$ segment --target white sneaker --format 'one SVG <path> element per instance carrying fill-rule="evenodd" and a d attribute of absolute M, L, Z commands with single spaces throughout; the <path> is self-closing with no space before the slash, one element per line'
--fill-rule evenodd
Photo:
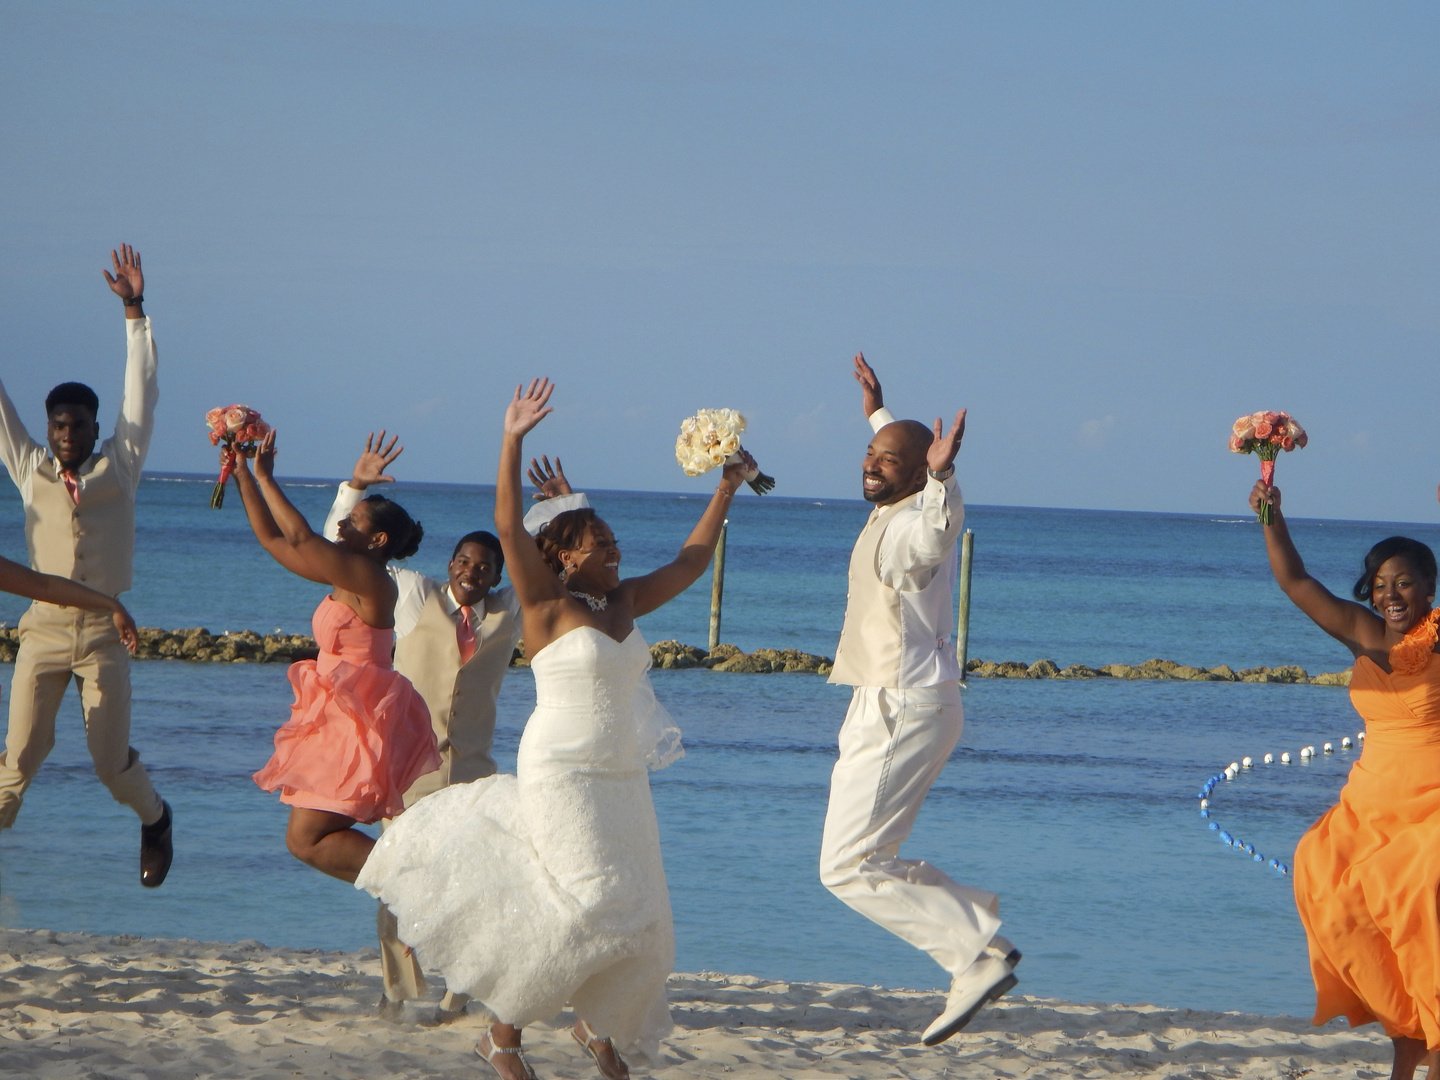
<path fill-rule="evenodd" d="M 927 1046 L 937 1045 L 948 1039 L 965 1027 L 984 1005 L 997 999 L 1018 983 L 1008 963 L 986 952 L 963 972 L 953 977 L 945 1008 L 922 1035 L 922 1043 Z"/>

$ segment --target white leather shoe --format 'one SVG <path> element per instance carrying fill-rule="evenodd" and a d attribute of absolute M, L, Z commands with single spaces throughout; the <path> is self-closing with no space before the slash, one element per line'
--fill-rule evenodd
<path fill-rule="evenodd" d="M 997 934 L 991 939 L 986 948 L 985 954 L 1003 959 L 1013 970 L 1023 958 L 1023 954 L 1007 939 Z"/>
<path fill-rule="evenodd" d="M 1018 983 L 1008 963 L 986 952 L 963 972 L 953 977 L 945 1008 L 922 1035 L 922 1043 L 927 1046 L 937 1045 L 948 1039 L 965 1027 L 984 1005 L 997 999 Z"/>

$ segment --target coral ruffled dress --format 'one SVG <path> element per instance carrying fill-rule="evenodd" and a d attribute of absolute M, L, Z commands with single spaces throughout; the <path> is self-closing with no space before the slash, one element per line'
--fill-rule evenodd
<path fill-rule="evenodd" d="M 312 618 L 313 633 L 320 650 L 318 659 L 294 663 L 287 672 L 296 693 L 290 719 L 275 733 L 273 757 L 253 778 L 266 791 L 280 790 L 284 804 L 347 815 L 367 824 L 403 811 L 403 794 L 418 778 L 442 765 L 427 706 L 410 681 L 392 669 L 393 630 L 370 627 L 349 607 L 326 596 Z"/>
<path fill-rule="evenodd" d="M 1344 1014 L 1353 1026 L 1379 1020 L 1388 1035 L 1422 1039 L 1430 1049 L 1440 1047 L 1440 781 L 1440 655 L 1430 652 L 1402 666 L 1392 651 L 1392 675 L 1363 655 L 1355 661 L 1350 698 L 1367 725 L 1364 748 L 1334 806 L 1303 836 L 1295 855 L 1294 881 L 1297 906 L 1306 931 L 1317 1000 L 1314 1024 Z"/>

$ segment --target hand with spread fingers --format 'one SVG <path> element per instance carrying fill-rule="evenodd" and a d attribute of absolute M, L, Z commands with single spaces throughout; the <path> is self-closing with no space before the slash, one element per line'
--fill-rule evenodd
<path fill-rule="evenodd" d="M 387 431 L 382 428 L 377 439 L 373 432 L 367 435 L 366 447 L 357 460 L 349 483 L 351 487 L 362 491 L 373 485 L 395 482 L 395 477 L 385 472 L 404 451 L 404 446 L 397 446 L 398 436 L 392 436 L 388 445 L 384 445 Z"/>
<path fill-rule="evenodd" d="M 112 250 L 113 277 L 109 271 L 102 270 L 111 290 L 125 302 L 128 317 L 143 317 L 139 301 L 143 299 L 144 280 L 139 253 L 131 245 L 122 244 L 119 251 Z"/>
<path fill-rule="evenodd" d="M 926 455 L 928 469 L 933 473 L 942 473 L 951 467 L 958 453 L 964 434 L 967 410 L 961 409 L 956 415 L 949 434 L 943 434 L 943 423 L 941 418 L 935 419 L 933 427 L 934 439 Z"/>
<path fill-rule="evenodd" d="M 542 501 L 573 494 L 573 491 L 564 473 L 561 461 L 557 455 L 552 465 L 547 455 L 538 460 L 532 457 L 527 473 L 529 480 L 537 490 L 532 496 L 533 500 Z"/>

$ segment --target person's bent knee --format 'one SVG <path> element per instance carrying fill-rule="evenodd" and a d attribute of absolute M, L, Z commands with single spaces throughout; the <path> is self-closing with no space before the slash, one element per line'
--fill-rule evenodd
<path fill-rule="evenodd" d="M 318 843 L 314 838 L 298 835 L 294 832 L 287 830 L 286 839 L 287 850 L 298 860 L 307 865 L 312 867 L 316 866 L 318 855 Z"/>

